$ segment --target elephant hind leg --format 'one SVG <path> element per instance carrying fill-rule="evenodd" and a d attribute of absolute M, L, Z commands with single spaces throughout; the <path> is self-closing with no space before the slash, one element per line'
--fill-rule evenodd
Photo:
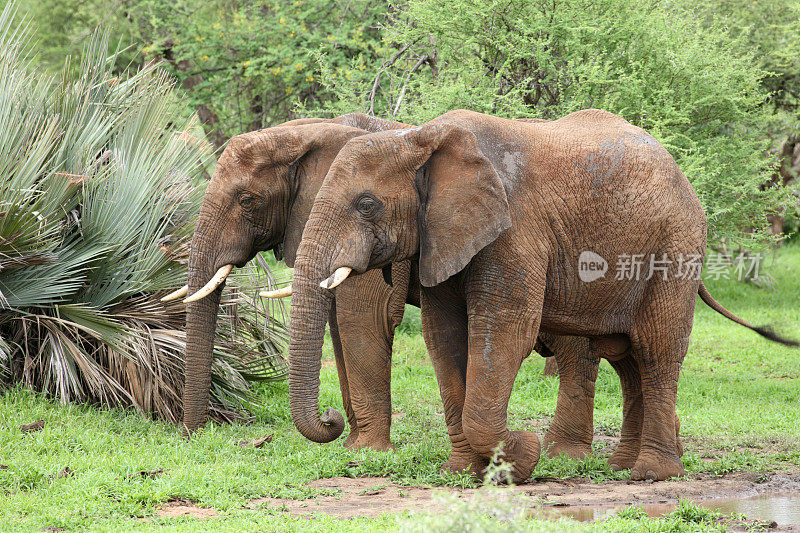
<path fill-rule="evenodd" d="M 632 333 L 633 355 L 636 359 L 641 376 L 643 411 L 641 446 L 638 457 L 631 470 L 631 478 L 635 480 L 645 479 L 660 480 L 682 475 L 685 471 L 679 456 L 681 449 L 678 437 L 678 422 L 676 407 L 679 372 L 688 348 L 692 322 L 692 315 L 695 299 L 694 294 L 684 300 L 664 298 L 665 294 L 680 295 L 680 288 L 669 286 L 665 284 L 652 291 L 651 304 L 639 315 L 646 318 L 643 324 L 637 324 L 637 331 Z M 663 305 L 665 301 L 675 305 Z"/>
<path fill-rule="evenodd" d="M 615 451 L 608 460 L 609 466 L 616 471 L 633 468 L 640 452 L 644 405 L 642 396 L 641 377 L 636 360 L 629 354 L 623 358 L 615 361 L 609 361 L 620 378 L 623 398 L 623 418 L 620 441 Z M 679 437 L 680 423 L 676 413 L 675 418 L 675 431 L 676 455 L 680 458 L 683 454 L 683 447 Z"/>
<path fill-rule="evenodd" d="M 544 437 L 542 445 L 549 457 L 553 457 L 564 454 L 575 459 L 581 459 L 591 453 L 591 446 L 593 438 L 593 414 L 595 385 L 600 360 L 590 354 L 588 338 L 548 335 L 547 340 L 555 355 L 548 360 L 557 360 L 559 369 L 559 389 L 555 414 L 548 430 Z"/>
<path fill-rule="evenodd" d="M 643 416 L 643 405 L 641 383 L 641 377 L 636 360 L 630 355 L 610 363 L 620 378 L 623 400 L 623 418 L 620 442 L 608 462 L 609 466 L 614 470 L 629 469 L 633 467 L 638 457 L 641 445 L 641 436 Z"/>

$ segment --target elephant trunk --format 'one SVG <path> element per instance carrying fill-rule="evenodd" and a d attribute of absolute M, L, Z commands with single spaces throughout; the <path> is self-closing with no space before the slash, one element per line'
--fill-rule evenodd
<path fill-rule="evenodd" d="M 208 418 L 214 342 L 218 310 L 224 282 L 205 298 L 186 304 L 186 333 L 185 378 L 183 396 L 183 434 L 187 436 L 205 424 Z M 192 239 L 188 271 L 189 294 L 193 294 L 204 286 L 215 273 L 216 254 L 212 252 L 215 239 L 204 230 L 204 224 L 198 223 L 198 228 Z"/>
<path fill-rule="evenodd" d="M 331 242 L 323 245 L 304 239 L 298 251 L 295 266 L 291 307 L 289 360 L 290 366 L 289 382 L 291 414 L 295 425 L 302 434 L 311 441 L 322 443 L 329 442 L 339 437 L 344 429 L 344 419 L 338 411 L 329 408 L 320 418 L 319 411 L 319 391 L 322 347 L 325 326 L 331 306 L 332 292 L 319 286 L 320 282 L 329 276 Z M 326 235 L 315 231 L 307 225 L 304 235 Z"/>

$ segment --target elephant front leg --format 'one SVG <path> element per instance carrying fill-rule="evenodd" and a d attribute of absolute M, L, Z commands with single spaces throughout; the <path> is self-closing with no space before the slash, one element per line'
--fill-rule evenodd
<path fill-rule="evenodd" d="M 467 325 L 466 310 L 463 300 L 448 290 L 445 282 L 442 286 L 421 290 L 421 300 L 423 333 L 428 351 L 434 368 L 443 403 L 445 420 L 451 444 L 451 453 L 447 462 L 441 467 L 441 471 L 458 472 L 467 471 L 479 477 L 488 465 L 488 459 L 473 450 L 464 434 L 462 423 L 462 413 L 466 389 L 467 355 Z"/>
<path fill-rule="evenodd" d="M 466 394 L 462 418 L 463 430 L 472 449 L 486 459 L 491 459 L 496 450 L 502 446 L 502 458 L 513 465 L 512 473 L 513 483 L 523 482 L 529 478 L 540 457 L 540 445 L 538 437 L 530 431 L 509 431 L 507 427 L 507 409 L 514 382 L 522 361 L 532 350 L 538 329 L 538 319 L 531 325 L 521 325 L 518 317 L 503 316 L 513 314 L 509 312 L 489 316 L 471 315 L 469 321 L 469 352 L 466 381 Z"/>
<path fill-rule="evenodd" d="M 544 437 L 542 445 L 549 457 L 554 457 L 563 454 L 575 459 L 581 459 L 590 454 L 593 437 L 593 414 L 595 387 L 600 360 L 590 354 L 588 338 L 546 335 L 547 345 L 555 354 L 551 359 L 557 360 L 559 371 L 559 389 L 555 414 L 548 430 Z"/>
<path fill-rule="evenodd" d="M 355 422 L 355 429 L 344 443 L 347 448 L 357 449 L 366 447 L 378 450 L 391 450 L 395 448 L 390 441 L 391 407 L 391 350 L 394 330 L 388 332 L 384 325 L 379 324 L 378 310 L 352 310 L 346 303 L 342 305 L 337 295 L 337 322 L 342 351 L 342 361 L 345 368 L 345 380 L 347 385 L 342 385 L 343 399 L 346 387 L 348 391 L 350 409 L 345 405 L 349 420 L 351 411 Z"/>

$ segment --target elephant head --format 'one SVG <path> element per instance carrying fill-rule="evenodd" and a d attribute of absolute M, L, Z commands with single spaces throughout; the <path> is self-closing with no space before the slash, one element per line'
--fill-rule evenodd
<path fill-rule="evenodd" d="M 192 432 L 207 421 L 215 325 L 221 292 L 225 278 L 233 266 L 242 267 L 260 251 L 272 249 L 284 252 L 287 264 L 293 265 L 296 251 L 315 196 L 330 165 L 338 151 L 349 139 L 367 132 L 359 129 L 332 123 L 315 122 L 306 124 L 272 128 L 240 135 L 231 139 L 219 160 L 207 189 L 191 245 L 188 272 L 188 286 L 167 297 L 173 298 L 188 292 L 187 311 L 184 404 L 184 433 Z"/>
<path fill-rule="evenodd" d="M 511 223 L 505 188 L 497 172 L 479 148 L 476 136 L 471 131 L 455 124 L 432 122 L 420 127 L 372 134 L 350 140 L 334 161 L 317 196 L 298 250 L 294 276 L 290 329 L 290 392 L 293 420 L 302 434 L 315 442 L 328 442 L 341 434 L 342 416 L 331 408 L 320 418 L 318 408 L 319 369 L 325 321 L 332 296 L 331 291 L 352 272 L 359 273 L 372 268 L 387 267 L 390 263 L 418 257 L 420 280 L 423 286 L 434 286 L 461 271 L 480 250 L 495 240 Z"/>

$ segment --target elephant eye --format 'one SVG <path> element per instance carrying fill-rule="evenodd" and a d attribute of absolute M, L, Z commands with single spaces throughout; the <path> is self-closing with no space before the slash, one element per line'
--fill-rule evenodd
<path fill-rule="evenodd" d="M 369 215 L 373 213 L 377 205 L 375 199 L 369 196 L 362 196 L 357 202 L 356 206 L 358 211 L 364 215 Z"/>
<path fill-rule="evenodd" d="M 254 197 L 250 196 L 245 195 L 245 196 L 240 197 L 239 202 L 240 205 L 243 209 L 248 210 L 252 208 L 254 203 Z"/>

